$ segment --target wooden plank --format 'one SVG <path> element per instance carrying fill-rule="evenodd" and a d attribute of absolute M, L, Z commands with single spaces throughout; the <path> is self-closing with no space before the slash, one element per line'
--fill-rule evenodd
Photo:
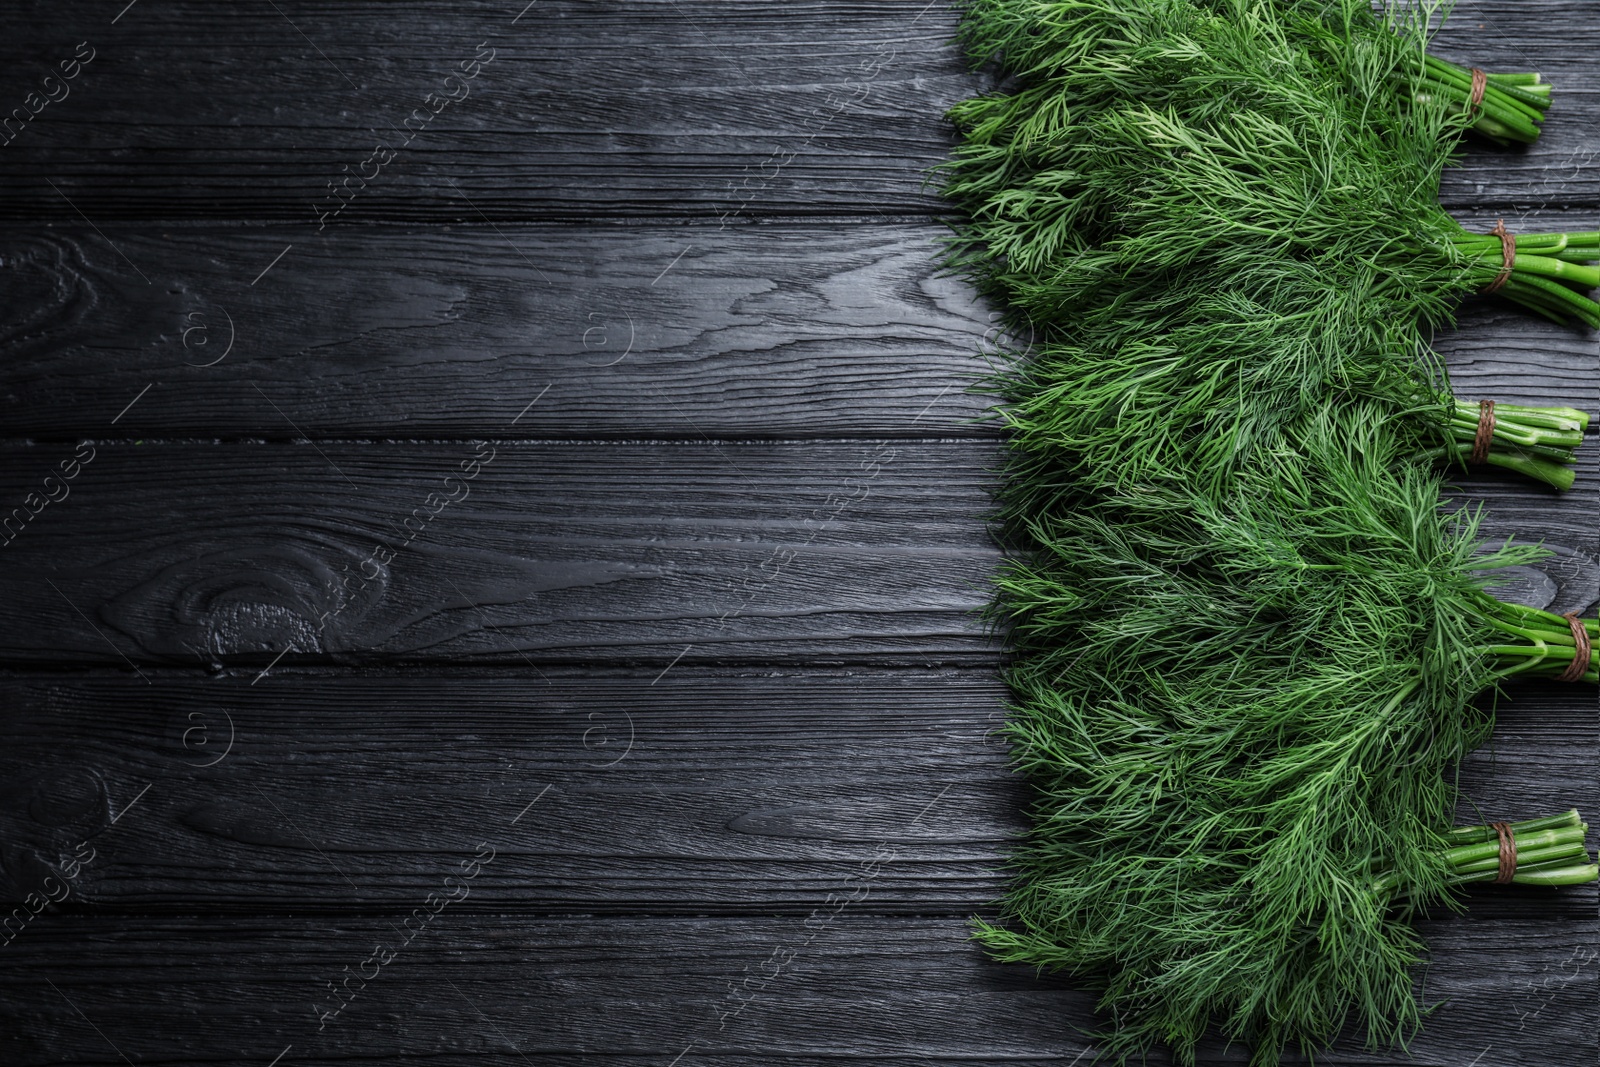
<path fill-rule="evenodd" d="M 993 662 L 996 647 L 977 619 L 998 554 L 982 523 L 995 450 L 967 442 L 698 443 L 520 443 L 429 445 L 100 444 L 75 480 L 63 483 L 56 468 L 92 445 L 15 445 L 1 448 L 0 498 L 39 510 L 3 549 L 17 578 L 0 608 L 0 659 L 16 662 L 174 663 L 416 662 L 651 661 L 887 660 Z M 62 494 L 61 503 L 27 504 L 31 492 Z"/>
<path fill-rule="evenodd" d="M 270 1062 L 323 1064 L 428 1062 L 446 1067 L 512 1062 L 570 1065 L 615 1061 L 727 1066 L 756 1062 L 812 1067 L 862 1060 L 901 1067 L 950 1060 L 979 1064 L 1059 1065 L 1087 1055 L 1081 1029 L 1100 1025 L 1085 995 L 1064 982 L 986 960 L 960 918 L 883 919 L 848 908 L 803 919 L 541 920 L 445 910 L 406 946 L 393 925 L 381 919 L 103 919 L 51 914 L 5 950 L 0 1013 L 9 1065 L 201 1062 L 222 1067 L 262 1067 Z M 1587 1063 L 1597 1055 L 1592 1012 L 1596 970 L 1595 920 L 1562 923 L 1458 918 L 1424 925 L 1433 950 L 1422 991 L 1441 1006 L 1408 1051 L 1366 1052 L 1353 1034 L 1318 1064 L 1378 1067 L 1462 1067 L 1476 1057 L 1508 1067 Z M 1245 1051 L 1208 1042 L 1201 1063 L 1244 1064 Z M 342 983 L 351 997 L 336 1013 L 329 983 Z"/>
<path fill-rule="evenodd" d="M 81 222 L 64 196 L 91 219 L 215 217 L 291 220 L 313 240 L 324 217 L 334 226 L 374 218 L 445 221 L 690 215 L 730 221 L 764 216 L 933 211 L 937 200 L 921 187 L 925 169 L 945 156 L 950 137 L 942 112 L 983 85 L 950 44 L 957 17 L 947 5 L 904 1 L 867 7 L 839 0 L 728 5 L 708 0 L 631 0 L 618 4 L 478 2 L 454 6 L 447 18 L 421 2 L 362 6 L 298 0 L 236 9 L 183 0 L 157 12 L 133 10 L 110 28 L 103 8 L 80 0 L 66 8 L 36 1 L 7 9 L 2 32 L 24 54 L 68 58 L 86 37 L 97 51 L 68 98 L 43 110 L 6 147 L 9 165 L 0 181 L 0 216 L 13 220 L 47 215 Z M 446 81 L 462 64 L 492 53 L 470 82 Z M 11 93 L 19 105 L 43 70 Z M 203 57 L 183 42 L 206 41 Z"/>
<path fill-rule="evenodd" d="M 1574 407 L 1600 418 L 1600 350 L 1592 333 L 1539 319 L 1511 303 L 1493 298 L 1470 298 L 1461 308 L 1457 327 L 1434 337 L 1434 347 L 1444 356 L 1455 394 L 1464 399 L 1492 398 L 1511 403 Z"/>
<path fill-rule="evenodd" d="M 0 446 L 0 499 L 12 507 L 4 551 L 15 578 L 0 605 L 0 662 L 33 663 L 174 664 L 537 662 L 936 662 L 992 664 L 997 649 L 978 619 L 999 554 L 983 525 L 997 454 L 992 445 L 959 441 L 403 444 L 213 444 L 132 442 Z M 1472 498 L 1488 502 L 1483 535 L 1547 541 L 1558 553 L 1520 596 L 1538 606 L 1586 607 L 1596 596 L 1596 449 L 1583 453 L 1578 488 L 1564 496 L 1493 476 L 1471 479 Z"/>
<path fill-rule="evenodd" d="M 981 417 L 988 398 L 966 391 L 988 369 L 1002 339 L 997 314 L 935 265 L 943 227 L 932 223 L 858 224 L 831 222 L 730 228 L 665 226 L 344 227 L 284 255 L 256 285 L 250 281 L 291 243 L 282 229 L 211 225 L 113 228 L 115 247 L 87 227 L 17 227 L 0 240 L 0 301 L 15 311 L 14 325 L 0 334 L 0 425 L 8 435 L 63 440 L 92 437 L 521 437 L 994 436 L 998 425 Z M 1492 299 L 1473 299 L 1463 308 L 1460 327 L 1438 338 L 1463 396 L 1600 409 L 1596 340 Z M 1549 211 L 1511 220 L 1518 228 L 1584 228 L 1595 223 L 1578 213 Z M 1487 230 L 1496 216 L 1472 212 L 1464 221 Z"/>
<path fill-rule="evenodd" d="M 485 839 L 500 853 L 474 884 L 473 901 L 539 912 L 807 912 L 884 845 L 895 851 L 874 880 L 874 908 L 964 913 L 995 895 L 1000 843 L 1018 827 L 1020 787 L 1004 770 L 1005 750 L 990 736 L 1002 706 L 993 674 L 705 675 L 680 665 L 671 671 L 621 674 L 521 670 L 489 676 L 286 674 L 136 679 L 10 678 L 4 761 L 21 821 L 5 837 L 35 858 L 5 866 L 36 873 L 33 883 L 12 882 L 11 895 L 40 887 L 51 856 L 87 838 L 97 854 L 74 885 L 78 900 L 98 905 L 149 908 L 410 908 Z"/>
<path fill-rule="evenodd" d="M 950 41 L 957 17 L 949 4 L 899 0 L 864 7 L 844 0 L 758 1 L 730 7 L 710 0 L 638 0 L 602 5 L 567 2 L 457 4 L 446 20 L 420 2 L 364 6 L 304 1 L 239 8 L 190 0 L 127 12 L 112 24 L 102 4 L 32 1 L 7 8 L 0 32 L 36 64 L 13 74 L 5 107 L 17 108 L 0 185 L 0 219 L 112 219 L 245 218 L 295 222 L 293 241 L 315 241 L 321 220 L 395 219 L 462 222 L 674 215 L 719 220 L 788 216 L 937 212 L 942 207 L 923 179 L 947 155 L 952 133 L 941 116 L 949 105 L 994 83 L 968 71 Z M 1589 60 L 1600 33 L 1587 0 L 1466 0 L 1438 44 L 1442 54 L 1496 69 L 1541 69 L 1559 88 L 1547 135 L 1529 151 L 1502 152 L 1475 146 L 1445 180 L 1444 200 L 1452 204 L 1600 206 L 1596 124 L 1583 119 L 1600 99 L 1600 75 Z M 94 53 L 57 103 L 35 94 L 61 61 L 71 62 L 81 41 Z M 468 84 L 445 79 L 480 54 L 494 54 Z"/>
<path fill-rule="evenodd" d="M 5 900 L 62 894 L 50 871 L 75 873 L 67 906 L 147 913 L 352 911 L 405 915 L 486 840 L 497 853 L 460 906 L 552 914 L 806 914 L 871 866 L 869 911 L 967 916 L 1000 895 L 1007 841 L 1022 828 L 1023 789 L 996 734 L 1006 703 L 993 671 L 722 671 L 680 666 L 664 673 L 558 669 L 479 672 L 229 672 L 215 677 L 153 671 L 150 685 L 127 673 L 1 675 L 0 832 Z M 1530 682 L 1502 704 L 1494 744 L 1466 761 L 1462 821 L 1527 818 L 1571 808 L 1600 814 L 1592 693 Z M 1596 888 L 1559 893 L 1486 891 L 1474 898 L 1474 916 L 1586 922 L 1595 918 Z M 72 872 L 72 857 L 93 854 Z"/>
<path fill-rule="evenodd" d="M 249 283 L 289 243 L 279 230 L 211 226 L 118 231 L 115 251 L 93 230 L 35 229 L 0 239 L 0 298 L 21 320 L 0 338 L 0 407 L 6 434 L 46 437 L 124 433 L 134 436 L 579 436 L 993 436 L 993 425 L 975 422 L 986 402 L 963 388 L 989 369 L 981 354 L 998 336 L 997 319 L 961 280 L 937 273 L 938 240 L 948 231 L 933 224 L 830 224 L 749 228 L 499 226 L 440 229 L 345 227 L 287 254 L 258 285 Z M 150 392 L 112 428 L 109 421 L 149 385 Z M 119 252 L 157 284 L 145 285 Z"/>

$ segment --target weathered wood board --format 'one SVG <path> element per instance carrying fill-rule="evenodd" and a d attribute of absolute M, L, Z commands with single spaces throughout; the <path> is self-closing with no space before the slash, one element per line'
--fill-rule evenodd
<path fill-rule="evenodd" d="M 142 919 L 49 915 L 9 948 L 0 980 L 0 1046 L 10 1063 L 202 1062 L 217 1067 L 262 1067 L 282 1055 L 281 1064 L 437 1064 L 455 1067 L 527 1062 L 570 1067 L 600 1063 L 678 1063 L 720 1067 L 757 1062 L 812 1067 L 862 1060 L 901 1067 L 949 1060 L 1043 1066 L 1090 1060 L 1082 1029 L 1095 1026 L 1088 995 L 986 960 L 959 917 L 884 919 L 867 913 L 871 892 L 852 905 L 849 885 L 839 887 L 841 903 L 802 917 L 734 919 L 540 918 L 474 913 L 459 904 L 407 929 L 398 918 L 319 919 L 285 916 Z M 1361 1052 L 1359 1042 L 1325 1061 L 1372 1067 L 1460 1067 L 1473 1061 L 1518 1067 L 1590 1062 L 1593 1042 L 1575 1046 L 1559 1021 L 1592 1013 L 1593 942 L 1561 942 L 1544 922 L 1502 919 L 1487 924 L 1425 923 L 1435 949 L 1424 994 L 1443 1005 L 1406 1054 Z M 1201 1063 L 1246 1064 L 1242 1050 L 1212 1042 Z"/>
<path fill-rule="evenodd" d="M 998 446 L 976 441 L 701 442 L 494 442 L 446 444 L 113 442 L 0 446 L 0 499 L 22 505 L 2 514 L 12 591 L 0 604 L 0 663 L 209 664 L 568 661 L 699 662 L 859 661 L 995 663 L 996 647 L 979 616 L 999 553 L 984 524 Z M 1524 573 L 1516 595 L 1536 606 L 1578 611 L 1593 602 L 1600 577 L 1592 516 L 1600 490 L 1596 448 L 1584 452 L 1579 484 L 1565 496 L 1532 489 L 1509 476 L 1471 478 L 1472 499 L 1485 504 L 1483 535 L 1545 541 L 1555 555 Z M 61 463 L 78 463 L 76 478 L 63 481 Z"/>
<path fill-rule="evenodd" d="M 782 216 L 931 214 L 941 207 L 925 176 L 949 150 L 944 109 L 987 85 L 951 44 L 956 22 L 952 5 L 921 0 L 718 3 L 714 0 L 630 0 L 620 3 L 481 1 L 454 5 L 447 18 L 421 3 L 217 5 L 197 0 L 136 6 L 111 25 L 105 6 L 32 0 L 7 8 L 3 37 L 32 67 L 11 80 L 15 107 L 83 43 L 94 53 L 61 98 L 15 126 L 0 189 L 0 217 L 11 219 L 231 218 L 293 221 L 303 242 L 357 219 L 451 222 L 669 216 L 719 224 Z M 1437 44 L 1441 55 L 1494 70 L 1538 70 L 1558 87 L 1546 134 L 1527 151 L 1474 146 L 1445 182 L 1444 200 L 1453 206 L 1594 206 L 1600 198 L 1594 106 L 1600 99 L 1600 76 L 1592 62 L 1593 7 L 1587 0 L 1464 1 Z"/>
<path fill-rule="evenodd" d="M 1000 428 L 982 416 L 988 399 L 972 390 L 1008 341 L 995 311 L 938 268 L 937 247 L 947 229 L 931 221 L 874 224 L 834 221 L 727 228 L 644 225 L 350 226 L 292 250 L 255 285 L 251 280 L 292 242 L 284 228 L 205 224 L 127 227 L 99 233 L 82 226 L 12 227 L 0 239 L 0 303 L 14 310 L 0 338 L 0 416 L 11 433 L 41 439 L 88 437 L 317 438 L 520 437 L 637 438 L 994 437 Z M 1438 337 L 1462 395 L 1600 409 L 1592 337 L 1530 317 L 1498 299 L 1472 299 L 1461 308 L 1460 329 Z M 1596 226 L 1596 212 L 1540 211 L 1511 219 L 1518 228 L 1564 229 Z M 1495 216 L 1461 213 L 1464 223 L 1487 231 Z"/>

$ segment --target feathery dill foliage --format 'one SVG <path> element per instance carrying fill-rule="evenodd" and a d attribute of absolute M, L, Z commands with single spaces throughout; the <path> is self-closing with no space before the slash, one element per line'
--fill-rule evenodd
<path fill-rule="evenodd" d="M 1384 25 L 1358 0 L 1314 4 L 1241 0 L 972 0 L 963 25 L 966 46 L 976 59 L 1001 54 L 1014 86 L 957 104 L 950 113 L 963 137 L 941 179 L 963 218 L 950 245 L 949 262 L 1007 305 L 1018 328 L 1036 342 L 1036 357 L 997 379 L 1006 418 L 1028 445 L 1097 455 L 1096 476 L 1120 480 L 1182 465 L 1220 478 L 1333 392 L 1379 399 L 1419 454 L 1459 460 L 1471 451 L 1477 407 L 1456 401 L 1422 331 L 1448 323 L 1459 298 L 1494 281 L 1504 260 L 1498 237 L 1469 234 L 1436 203 L 1439 180 L 1467 120 L 1458 106 L 1427 94 L 1422 34 Z M 1600 324 L 1600 306 L 1575 291 L 1600 285 L 1600 271 L 1577 261 L 1600 258 L 1600 233 L 1519 236 L 1515 271 L 1501 292 L 1546 315 Z M 1540 413 L 1507 410 L 1488 460 L 1564 488 L 1588 416 L 1567 408 Z"/>
<path fill-rule="evenodd" d="M 1537 141 L 1544 115 L 1551 103 L 1551 88 L 1538 73 L 1487 73 L 1480 102 L 1476 108 L 1471 107 L 1473 79 L 1472 70 L 1428 54 L 1412 54 L 1404 78 L 1395 78 L 1396 90 L 1412 92 L 1414 99 L 1441 101 L 1453 114 L 1461 116 L 1477 133 L 1503 144 Z M 1352 7 L 1335 0 L 1275 0 L 1272 7 L 1294 29 L 1304 32 L 1307 46 L 1333 55 L 1347 36 L 1390 33 L 1392 20 L 1403 20 L 1407 31 L 1423 34 L 1432 12 L 1447 5 L 1437 4 L 1411 8 L 1408 16 L 1391 2 L 1385 20 L 1371 4 Z M 1214 9 L 1225 9 L 1227 1 L 1203 0 Z"/>
<path fill-rule="evenodd" d="M 979 936 L 1000 958 L 1068 970 L 1099 991 L 1109 1022 L 1102 1051 L 1123 1062 L 1163 1043 L 1187 1066 L 1208 1027 L 1253 1046 L 1253 1064 L 1274 1064 L 1287 1046 L 1314 1052 L 1352 1021 L 1376 1044 L 1402 1041 L 1421 1021 L 1410 972 L 1424 947 L 1406 920 L 1413 909 L 1499 866 L 1494 830 L 1451 827 L 1458 760 L 1487 738 L 1493 716 L 1473 698 L 1517 676 L 1559 677 L 1571 668 L 1576 643 L 1566 618 L 1499 602 L 1485 590 L 1496 569 L 1540 558 L 1538 547 L 1481 547 L 1473 513 L 1441 517 L 1440 459 L 1463 459 L 1479 429 L 1477 406 L 1456 400 L 1423 331 L 1448 322 L 1457 299 L 1501 274 L 1500 237 L 1468 234 L 1436 204 L 1440 173 L 1469 123 L 1498 138 L 1532 140 L 1545 95 L 1523 76 L 1499 76 L 1480 112 L 1468 112 L 1459 70 L 1425 55 L 1423 26 L 1379 19 L 1361 0 L 968 0 L 963 37 L 975 60 L 1000 55 L 1013 83 L 951 110 L 963 139 L 942 180 L 962 214 L 949 261 L 1003 301 L 1031 342 L 991 382 L 1012 435 L 997 514 L 1016 554 L 1003 570 L 991 619 L 1009 635 L 1015 759 L 1036 787 L 1031 831 L 1018 848 L 1001 924 L 981 924 Z M 1599 283 L 1600 234 L 1523 236 L 1505 294 L 1540 313 L 1600 323 L 1600 307 L 1575 291 Z M 1588 417 L 1578 410 L 1501 407 L 1488 460 L 1564 488 Z M 1516 825 L 1523 882 L 1570 884 L 1596 878 L 1575 813 Z M 1584 681 L 1600 679 L 1600 656 L 1591 650 Z"/>
<path fill-rule="evenodd" d="M 1438 521 L 1439 476 L 1401 456 L 1380 424 L 1327 409 L 1292 436 L 1292 448 L 1243 469 L 1227 493 L 1211 494 L 1173 477 L 1102 495 L 1092 508 L 1044 507 L 1018 519 L 1036 550 L 1004 569 L 998 606 L 1016 655 L 1007 677 L 1017 697 L 1008 728 L 1018 765 L 1035 785 L 1030 831 L 1014 855 L 1005 926 L 981 924 L 979 937 L 1002 959 L 1070 970 L 1097 989 L 1113 1028 L 1101 1036 L 1106 1054 L 1124 1058 L 1165 1042 L 1185 1065 L 1210 1024 L 1255 1047 L 1254 1064 L 1274 1064 L 1287 1044 L 1311 1053 L 1356 1019 L 1374 1044 L 1400 1041 L 1421 1021 L 1409 971 L 1423 949 L 1392 893 L 1402 886 L 1411 901 L 1433 901 L 1462 879 L 1447 854 L 1456 799 L 1452 768 L 1487 738 L 1492 718 L 1469 698 L 1516 673 L 1556 676 L 1572 662 L 1573 641 L 1565 618 L 1498 603 L 1483 591 L 1495 569 L 1540 558 L 1534 545 L 1482 553 L 1471 513 Z M 1594 879 L 1579 833 L 1552 856 L 1548 885 Z"/>

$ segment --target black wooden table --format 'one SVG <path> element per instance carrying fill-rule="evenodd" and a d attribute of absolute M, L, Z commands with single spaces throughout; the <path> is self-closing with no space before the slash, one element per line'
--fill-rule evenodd
<path fill-rule="evenodd" d="M 949 149 L 942 109 L 984 86 L 949 45 L 955 15 L 939 0 L 394 3 L 27 0 L 4 10 L 0 163 L 0 453 L 0 866 L 9 915 L 0 947 L 0 1064 L 625 1064 L 1085 1063 L 1089 1000 L 1066 983 L 990 962 L 966 939 L 968 918 L 992 901 L 1022 795 L 991 732 L 1004 712 L 994 646 L 975 617 L 997 556 L 981 521 L 997 445 L 971 384 L 997 317 L 935 268 L 939 205 L 923 176 Z M 1446 1002 L 1407 1056 L 1344 1042 L 1323 1064 L 1595 1064 L 1600 932 L 1591 888 L 1473 892 L 1468 912 L 1431 919 L 1424 995 Z M 1592 0 L 1463 0 L 1437 51 L 1489 67 L 1542 70 L 1559 85 L 1547 135 L 1528 152 L 1474 147 L 1444 183 L 1448 206 L 1483 227 L 1586 229 L 1600 224 L 1600 19 Z M 1465 791 L 1488 818 L 1600 807 L 1593 691 L 1548 684 L 1504 704 L 1494 745 L 1468 761 Z M 1595 339 L 1477 300 L 1442 339 L 1462 395 L 1597 408 Z M 1592 446 L 1564 497 L 1489 474 L 1464 484 L 1490 536 L 1547 540 L 1554 560 L 1519 577 L 1519 597 L 1561 611 L 1592 607 L 1600 573 L 1600 472 Z"/>

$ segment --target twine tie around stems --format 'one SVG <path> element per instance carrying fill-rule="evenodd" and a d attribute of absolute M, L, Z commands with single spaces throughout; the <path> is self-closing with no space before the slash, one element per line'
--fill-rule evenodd
<path fill-rule="evenodd" d="M 1498 275 L 1481 291 L 1486 294 L 1492 294 L 1499 291 L 1507 283 L 1513 272 L 1516 255 L 1514 237 L 1506 230 L 1503 219 L 1499 219 L 1489 234 L 1500 237 L 1503 261 Z"/>
<path fill-rule="evenodd" d="M 1495 884 L 1507 884 L 1513 881 L 1517 865 L 1517 848 L 1511 825 L 1506 822 L 1496 822 L 1489 825 L 1498 833 L 1499 845 L 1499 861 L 1498 872 L 1495 880 Z"/>
<path fill-rule="evenodd" d="M 1563 616 L 1568 622 L 1575 642 L 1575 651 L 1572 661 L 1558 680 L 1564 682 L 1580 682 L 1587 672 L 1592 646 L 1585 626 L 1574 611 Z"/>
<path fill-rule="evenodd" d="M 1469 462 L 1478 465 L 1486 463 L 1492 442 L 1496 422 L 1495 415 L 1495 400 L 1487 399 L 1480 402 L 1480 417 L 1472 449 L 1469 455 Z"/>
<path fill-rule="evenodd" d="M 1471 85 L 1468 106 L 1469 112 L 1476 112 L 1482 102 L 1487 86 L 1487 73 L 1483 69 L 1474 67 L 1471 71 Z"/>

